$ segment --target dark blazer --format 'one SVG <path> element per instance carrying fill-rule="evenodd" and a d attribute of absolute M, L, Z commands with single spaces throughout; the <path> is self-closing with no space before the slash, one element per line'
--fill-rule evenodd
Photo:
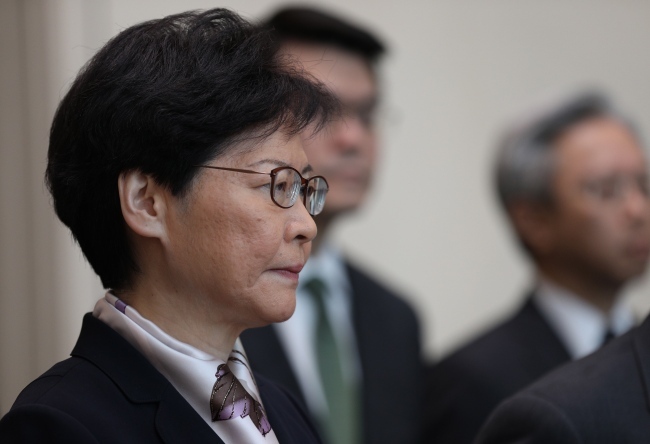
<path fill-rule="evenodd" d="M 650 317 L 641 326 L 614 340 L 592 355 L 562 367 L 499 406 L 481 432 L 477 442 L 481 444 L 503 443 L 532 444 L 650 444 Z"/>
<path fill-rule="evenodd" d="M 0 421 L 0 443 L 108 443 L 112 444 L 143 443 L 224 443 L 176 390 L 167 379 L 150 364 L 147 359 L 111 328 L 88 313 L 84 318 L 80 336 L 70 358 L 57 364 L 24 389 L 9 412 Z M 272 382 L 260 377 L 257 381 L 269 421 L 281 443 L 320 443 L 311 424 L 292 398 Z"/>
<path fill-rule="evenodd" d="M 559 365 L 571 359 L 564 346 L 529 297 L 522 308 L 512 317 L 460 349 L 427 371 L 425 424 L 422 442 L 441 444 L 469 444 L 474 440 L 481 426 L 495 407 L 503 400 L 531 383 Z"/>
<path fill-rule="evenodd" d="M 396 443 L 405 444 L 415 442 L 420 421 L 422 365 L 420 355 L 420 339 L 418 322 L 414 312 L 402 299 L 350 264 L 346 264 L 352 289 L 352 314 L 362 373 L 362 410 L 364 443 Z M 241 337 L 251 364 L 256 370 L 275 381 L 280 382 L 304 402 L 304 397 L 277 335 L 271 326 L 246 331 Z"/>

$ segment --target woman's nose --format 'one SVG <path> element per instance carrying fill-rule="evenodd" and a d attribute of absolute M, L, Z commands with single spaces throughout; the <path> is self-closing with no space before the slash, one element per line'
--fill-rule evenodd
<path fill-rule="evenodd" d="M 315 237 L 317 233 L 317 229 L 316 224 L 312 216 L 308 211 L 300 198 L 289 210 L 292 214 L 286 229 L 286 241 L 290 242 L 297 240 L 301 243 L 311 242 Z"/>

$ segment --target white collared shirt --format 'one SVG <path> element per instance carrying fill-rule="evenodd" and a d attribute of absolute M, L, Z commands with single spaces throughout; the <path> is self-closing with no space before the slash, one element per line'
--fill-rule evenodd
<path fill-rule="evenodd" d="M 177 340 L 164 332 L 152 322 L 144 318 L 132 307 L 127 305 L 123 312 L 116 308 L 117 299 L 112 293 L 108 293 L 96 303 L 93 315 L 111 327 L 146 357 L 149 361 L 176 389 L 183 397 L 226 444 L 252 443 L 279 444 L 273 430 L 263 436 L 249 417 L 237 417 L 222 421 L 212 421 L 210 407 L 210 397 L 216 378 L 217 367 L 225 362 L 190 345 Z M 263 405 L 256 383 L 247 363 L 241 364 L 229 359 L 228 366 L 249 394 Z M 232 353 L 238 357 L 245 356 L 241 343 L 238 338 Z"/>
<path fill-rule="evenodd" d="M 296 310 L 288 321 L 273 325 L 304 395 L 309 409 L 314 415 L 327 415 L 328 408 L 318 369 L 317 356 L 315 348 L 316 308 L 311 296 L 303 285 L 316 276 L 327 284 L 327 294 L 324 299 L 327 316 L 333 328 L 339 351 L 348 357 L 341 360 L 344 367 L 344 376 L 349 378 L 350 384 L 359 384 L 361 380 L 361 373 L 352 318 L 351 287 L 343 259 L 340 253 L 330 245 L 323 245 L 318 254 L 311 256 L 300 274 L 300 282 L 297 292 Z"/>
<path fill-rule="evenodd" d="M 551 325 L 560 338 L 573 359 L 578 359 L 592 353 L 602 345 L 604 337 L 607 331 L 611 331 L 617 337 L 635 326 L 634 315 L 621 299 L 617 300 L 608 316 L 588 302 L 546 279 L 539 279 L 538 287 L 533 296 L 533 300 L 544 317 Z"/>

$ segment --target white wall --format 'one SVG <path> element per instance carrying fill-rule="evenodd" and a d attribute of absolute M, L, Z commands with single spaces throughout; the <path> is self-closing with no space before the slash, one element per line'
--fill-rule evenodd
<path fill-rule="evenodd" d="M 374 28 L 388 42 L 391 52 L 384 65 L 383 79 L 386 89 L 383 162 L 374 194 L 365 209 L 337 226 L 336 238 L 346 250 L 410 297 L 426 328 L 426 350 L 429 355 L 444 353 L 518 304 L 529 280 L 525 259 L 517 251 L 492 196 L 490 179 L 493 145 L 500 128 L 513 113 L 542 92 L 596 84 L 612 94 L 648 133 L 650 129 L 650 62 L 646 55 L 650 40 L 650 3 L 642 0 L 591 1 L 507 0 L 480 1 L 462 0 L 329 0 L 306 2 L 326 6 Z M 55 108 L 80 66 L 112 35 L 136 22 L 188 9 L 214 7 L 218 2 L 203 0 L 3 0 L 0 4 L 0 181 L 0 412 L 6 412 L 21 386 L 70 352 L 84 314 L 103 291 L 68 235 L 55 219 L 42 183 L 49 126 Z M 251 18 L 261 18 L 279 2 L 272 0 L 231 0 L 218 3 Z M 641 315 L 650 307 L 647 280 L 630 292 Z"/>

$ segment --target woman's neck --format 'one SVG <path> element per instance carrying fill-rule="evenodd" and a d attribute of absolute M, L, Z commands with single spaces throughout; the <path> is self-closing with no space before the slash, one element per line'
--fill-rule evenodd
<path fill-rule="evenodd" d="M 160 281 L 150 282 L 141 275 L 141 279 L 131 290 L 115 292 L 115 295 L 134 308 L 145 318 L 174 338 L 227 362 L 227 360 L 237 338 L 242 330 L 219 320 L 215 313 L 214 307 L 207 307 L 205 303 L 198 302 L 202 299 L 168 289 L 168 286 L 160 285 Z"/>

